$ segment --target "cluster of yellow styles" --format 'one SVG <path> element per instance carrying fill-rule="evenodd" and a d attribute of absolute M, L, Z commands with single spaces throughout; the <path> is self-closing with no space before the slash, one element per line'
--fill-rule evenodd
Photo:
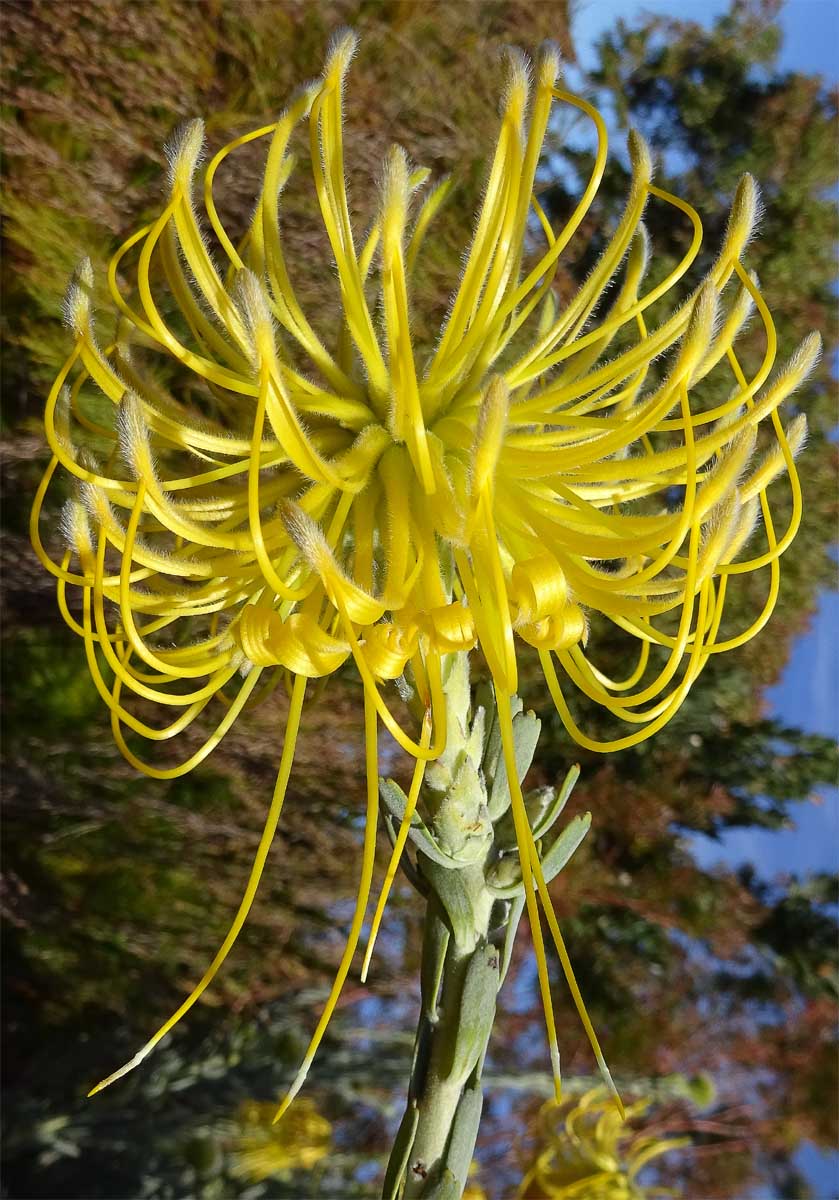
<path fill-rule="evenodd" d="M 638 1182 L 640 1174 L 657 1157 L 691 1145 L 690 1137 L 661 1137 L 654 1134 L 637 1133 L 623 1123 L 606 1088 L 593 1088 L 569 1107 L 549 1101 L 540 1112 L 541 1139 L 545 1144 L 522 1182 L 518 1195 L 524 1200 L 528 1197 L 550 1198 L 554 1200 L 644 1200 L 677 1195 L 669 1189 L 643 1186 Z M 650 1106 L 650 1100 L 643 1098 L 631 1104 L 625 1112 L 628 1119 L 643 1117 Z"/>
<path fill-rule="evenodd" d="M 278 1127 L 274 1120 L 276 1105 L 247 1099 L 240 1107 L 232 1132 L 232 1173 L 234 1177 L 254 1183 L 300 1170 L 311 1170 L 329 1154 L 332 1141 L 332 1126 L 305 1095 L 298 1102 L 287 1118 Z"/>
<path fill-rule="evenodd" d="M 817 360 L 819 340 L 812 336 L 769 383 L 777 348 L 772 318 L 741 257 L 756 219 L 756 186 L 747 176 L 738 188 L 724 242 L 708 274 L 668 317 L 648 328 L 644 313 L 678 284 L 700 251 L 703 227 L 692 206 L 652 184 L 652 159 L 640 135 L 628 138 L 633 177 L 625 209 L 585 285 L 560 309 L 552 287 L 559 262 L 589 212 L 604 171 L 608 141 L 602 117 L 587 101 L 558 88 L 559 56 L 548 45 L 533 64 L 511 52 L 498 137 L 473 238 L 438 341 L 422 362 L 412 339 L 412 274 L 451 187 L 448 181 L 421 198 L 428 171 L 414 170 L 398 146 L 384 164 L 377 217 L 360 241 L 350 219 L 343 150 L 343 90 L 356 39 L 347 32 L 333 42 L 322 78 L 302 91 L 277 121 L 238 138 L 214 155 L 204 174 L 204 203 L 212 234 L 199 221 L 194 183 L 204 140 L 201 121 L 189 123 L 170 148 L 170 193 L 159 218 L 130 237 L 112 259 L 107 280 L 118 314 L 113 341 L 104 347 L 93 326 L 90 264 L 80 267 L 65 305 L 75 344 L 50 393 L 44 423 L 53 455 L 33 507 L 32 538 L 41 561 L 56 578 L 64 620 L 83 640 L 92 677 L 111 714 L 114 737 L 129 762 L 156 779 L 173 779 L 205 760 L 246 707 L 286 679 L 291 696 L 279 775 L 250 881 L 231 930 L 202 980 L 169 1021 L 104 1086 L 136 1065 L 203 993 L 227 955 L 252 903 L 286 793 L 308 680 L 330 675 L 352 658 L 364 691 L 367 818 L 357 905 L 334 987 L 288 1100 L 299 1090 L 358 948 L 373 879 L 378 806 L 377 732 L 380 724 L 416 762 L 400 847 L 429 761 L 440 755 L 446 740 L 445 656 L 479 649 L 492 675 L 554 1070 L 559 1062 L 538 900 L 578 1000 L 516 778 L 510 699 L 517 690 L 517 639 L 536 649 L 560 717 L 577 743 L 609 752 L 640 743 L 671 719 L 711 656 L 741 645 L 766 624 L 778 596 L 779 558 L 797 532 L 802 502 L 793 460 L 806 435 L 803 416 L 784 430 L 776 411 Z M 298 300 L 283 245 L 280 197 L 300 158 L 307 159 L 340 293 L 343 325 L 331 350 Z M 543 141 L 556 101 L 593 121 L 598 146 L 585 192 L 564 228 L 554 230 L 533 192 Z M 261 138 L 269 150 L 252 224 L 237 247 L 221 223 L 213 198 L 214 180 L 232 151 Z M 641 217 L 648 202 L 678 209 L 691 232 L 687 252 L 666 277 L 644 291 L 648 244 Z M 728 578 L 763 568 L 769 574 L 765 606 L 748 629 L 720 634 Z M 589 614 L 601 614 L 628 635 L 638 660 L 621 680 L 607 677 L 588 653 Z M 128 733 L 160 743 L 205 716 L 212 721 L 206 741 L 177 767 L 145 764 L 127 742 Z M 76 481 L 62 521 L 68 548 L 60 564 L 49 559 L 38 530 L 42 501 L 59 466 Z M 565 696 L 566 681 L 629 725 L 627 735 L 600 742 L 579 729 Z M 388 705 L 386 684 L 406 675 L 426 715 L 419 733 L 402 728 Z M 756 309 L 766 350 L 754 374 L 742 368 L 734 343 Z M 765 489 L 783 473 L 792 489 L 792 519 L 780 535 L 773 525 Z M 170 707 L 172 723 L 151 726 L 132 710 L 132 697 Z M 703 403 L 703 381 L 726 374 L 728 400 Z M 748 559 L 740 556 L 762 514 L 764 548 Z M 308 123 L 309 153 L 291 154 L 290 144 L 299 124 Z M 174 395 L 162 383 L 161 361 L 185 380 Z M 753 460 L 760 423 L 771 427 L 762 459 Z M 80 610 L 68 603 L 67 588 L 80 591 Z"/>

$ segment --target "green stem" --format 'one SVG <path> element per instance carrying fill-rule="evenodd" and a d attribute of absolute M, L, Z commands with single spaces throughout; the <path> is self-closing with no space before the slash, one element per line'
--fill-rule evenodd
<path fill-rule="evenodd" d="M 495 1013 L 501 954 L 488 940 L 493 901 L 485 892 L 470 944 L 459 943 L 450 934 L 435 895 L 428 902 L 422 969 L 423 1000 L 417 1032 L 407 1111 L 388 1167 L 384 1197 L 402 1196 L 404 1200 L 460 1200 L 473 1157 L 482 1103 L 481 1072 Z"/>

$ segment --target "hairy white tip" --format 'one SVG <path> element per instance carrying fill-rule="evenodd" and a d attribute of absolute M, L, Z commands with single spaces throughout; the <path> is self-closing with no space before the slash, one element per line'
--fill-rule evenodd
<path fill-rule="evenodd" d="M 745 482 L 741 490 L 744 499 L 748 500 L 754 497 L 788 469 L 787 457 L 781 445 L 776 443 Z M 807 422 L 805 414 L 799 413 L 790 423 L 786 431 L 788 446 L 793 459 L 797 457 L 805 446 L 807 437 Z"/>
<path fill-rule="evenodd" d="M 88 326 L 90 319 L 91 299 L 94 282 L 93 268 L 89 257 L 85 257 L 78 265 L 73 273 L 62 304 L 63 323 L 78 336 L 83 328 Z"/>
<path fill-rule="evenodd" d="M 714 336 L 719 308 L 719 300 L 718 293 L 712 281 L 708 280 L 701 288 L 694 300 L 688 325 L 682 340 L 682 344 L 676 366 L 676 373 L 691 380 L 695 369 L 701 362 Z"/>
<path fill-rule="evenodd" d="M 815 368 L 821 356 L 822 348 L 822 338 L 818 332 L 813 332 L 807 336 L 796 350 L 789 361 L 786 372 L 797 377 L 796 386 Z"/>
<path fill-rule="evenodd" d="M 503 51 L 506 75 L 501 107 L 503 112 L 511 111 L 517 121 L 522 118 L 530 88 L 532 65 L 527 55 L 517 47 L 505 47 Z"/>
<path fill-rule="evenodd" d="M 177 182 L 187 185 L 197 167 L 204 145 L 204 123 L 202 119 L 197 118 L 179 125 L 163 148 L 169 164 L 169 182 L 171 187 Z"/>
<path fill-rule="evenodd" d="M 538 85 L 544 87 L 553 87 L 561 72 L 562 66 L 561 52 L 557 43 L 551 40 L 546 40 L 540 46 L 537 54 L 536 67 Z"/>
<path fill-rule="evenodd" d="M 741 179 L 736 189 L 724 239 L 722 257 L 733 259 L 739 258 L 756 230 L 762 212 L 762 208 L 758 186 L 753 176 L 747 173 Z"/>
<path fill-rule="evenodd" d="M 787 439 L 794 459 L 799 455 L 806 445 L 808 434 L 808 424 L 806 414 L 802 412 L 795 417 L 790 424 L 786 432 Z"/>
<path fill-rule="evenodd" d="M 306 561 L 318 571 L 325 558 L 331 561 L 332 555 L 320 526 L 292 500 L 282 500 L 278 507 L 280 517 L 292 541 Z"/>
<path fill-rule="evenodd" d="M 76 454 L 76 461 L 80 467 L 94 475 L 100 474 L 101 468 L 101 464 L 88 447 L 80 447 Z"/>
<path fill-rule="evenodd" d="M 136 478 L 147 478 L 155 474 L 148 429 L 140 400 L 133 392 L 125 391 L 118 408 L 116 419 L 116 429 L 122 458 Z"/>
<path fill-rule="evenodd" d="M 407 154 L 401 146 L 393 145 L 384 163 L 381 190 L 382 238 L 386 267 L 391 253 L 401 241 L 406 223 L 410 191 L 410 175 Z"/>
<path fill-rule="evenodd" d="M 63 505 L 61 511 L 59 525 L 61 536 L 68 549 L 78 554 L 80 558 L 88 556 L 92 550 L 92 545 L 87 511 L 82 503 L 76 499 L 69 499 Z"/>
<path fill-rule="evenodd" d="M 280 119 L 287 117 L 301 100 L 305 101 L 304 110 L 300 115 L 304 117 L 308 115 L 312 105 L 323 85 L 322 79 L 311 80 L 295 89 L 285 107 L 280 114 Z"/>
<path fill-rule="evenodd" d="M 651 182 L 653 174 L 653 160 L 649 145 L 641 133 L 633 127 L 629 131 L 627 138 L 627 147 L 633 176 L 632 183 L 633 189 L 642 186 L 646 186 Z"/>
<path fill-rule="evenodd" d="M 273 346 L 274 338 L 274 324 L 265 289 L 260 279 L 252 272 L 246 269 L 240 273 L 237 285 L 237 295 L 238 307 L 241 313 L 252 359 L 256 366 L 260 360 L 260 344 L 265 337 Z"/>
<path fill-rule="evenodd" d="M 345 75 L 358 48 L 359 38 L 355 31 L 347 27 L 336 30 L 329 41 L 323 75 L 325 79 L 337 77 L 341 79 Z"/>

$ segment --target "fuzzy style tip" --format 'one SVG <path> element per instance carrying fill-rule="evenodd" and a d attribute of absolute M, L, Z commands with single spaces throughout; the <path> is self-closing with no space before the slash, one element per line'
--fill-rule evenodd
<path fill-rule="evenodd" d="M 197 118 L 179 125 L 163 148 L 169 165 L 169 183 L 171 189 L 178 183 L 184 186 L 188 185 L 197 168 L 204 146 L 204 124 L 203 119 Z"/>
<path fill-rule="evenodd" d="M 355 31 L 348 27 L 337 29 L 329 42 L 323 74 L 324 80 L 331 81 L 342 81 L 349 68 L 358 48 L 359 38 Z"/>
<path fill-rule="evenodd" d="M 124 461 L 133 474 L 135 478 L 147 480 L 155 476 L 155 469 L 148 430 L 141 401 L 133 392 L 126 391 L 117 410 L 116 427 L 121 454 Z"/>
<path fill-rule="evenodd" d="M 540 44 L 536 60 L 536 74 L 538 87 L 554 87 L 562 71 L 562 58 L 560 48 L 556 42 L 549 39 Z"/>
<path fill-rule="evenodd" d="M 92 264 L 89 257 L 84 257 L 73 273 L 62 304 L 62 315 L 65 326 L 78 336 L 89 327 L 91 314 L 91 301 L 94 278 Z"/>

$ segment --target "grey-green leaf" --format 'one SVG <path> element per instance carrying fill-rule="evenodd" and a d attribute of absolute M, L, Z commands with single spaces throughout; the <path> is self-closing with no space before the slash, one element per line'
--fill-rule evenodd
<path fill-rule="evenodd" d="M 580 764 L 574 764 L 567 773 L 564 780 L 551 805 L 546 807 L 542 815 L 534 826 L 533 831 L 534 838 L 541 837 L 550 830 L 562 812 L 580 775 Z"/>
<path fill-rule="evenodd" d="M 445 1169 L 440 1179 L 432 1183 L 421 1192 L 422 1200 L 461 1200 L 463 1185 L 450 1170 Z"/>
<path fill-rule="evenodd" d="M 394 1140 L 394 1146 L 389 1160 L 384 1182 L 382 1194 L 383 1200 L 397 1200 L 402 1186 L 402 1182 L 409 1163 L 419 1118 L 419 1114 L 415 1105 L 409 1104 L 403 1117 Z"/>
<path fill-rule="evenodd" d="M 591 825 L 591 813 L 585 813 L 574 818 L 558 836 L 541 859 L 543 875 L 546 883 L 551 881 L 567 863 L 582 841 Z M 495 862 L 486 874 L 487 886 L 493 896 L 499 899 L 508 899 L 524 894 L 520 871 L 516 870 L 517 863 L 512 855 L 507 855 Z"/>
<path fill-rule="evenodd" d="M 439 865 L 452 869 L 458 868 L 461 863 L 441 849 L 433 835 L 417 812 L 414 811 L 408 837 L 416 847 Z M 380 778 L 379 785 L 381 799 L 397 824 L 401 824 L 407 804 L 407 796 L 394 780 Z"/>
<path fill-rule="evenodd" d="M 532 711 L 516 714 L 513 720 L 513 730 L 517 776 L 519 782 L 523 781 L 533 759 L 541 727 L 541 722 Z M 502 815 L 510 805 L 511 800 L 505 762 L 502 755 L 498 758 L 490 790 L 489 807 L 490 816 L 493 821 Z"/>
<path fill-rule="evenodd" d="M 483 1101 L 482 1089 L 479 1082 L 465 1088 L 458 1104 L 444 1158 L 444 1166 L 464 1185 L 467 1179 L 470 1169 L 482 1111 Z"/>
<path fill-rule="evenodd" d="M 487 1043 L 495 1014 L 500 968 L 500 957 L 497 949 L 482 939 L 472 955 L 466 969 L 461 997 L 459 1027 L 453 1044 L 449 1075 L 453 1079 L 465 1082 L 477 1064 Z"/>
<path fill-rule="evenodd" d="M 450 938 L 450 931 L 444 920 L 443 913 L 438 900 L 431 894 L 427 906 L 423 937 L 423 949 L 421 967 L 421 996 L 422 1010 L 431 1022 L 437 1019 L 437 1000 L 447 951 Z"/>
<path fill-rule="evenodd" d="M 494 702 L 494 697 L 486 705 L 488 712 L 492 711 L 492 721 L 487 731 L 487 743 L 483 761 L 483 770 L 488 781 L 494 779 L 502 753 L 502 744 L 497 712 Z M 523 710 L 523 703 L 518 696 L 512 696 L 511 701 L 511 710 L 514 718 Z"/>
<path fill-rule="evenodd" d="M 563 869 L 585 837 L 591 825 L 592 816 L 590 812 L 576 816 L 557 837 L 545 854 L 542 860 L 542 868 L 545 881 L 549 882 Z"/>
<path fill-rule="evenodd" d="M 505 980 L 511 960 L 516 935 L 524 908 L 525 902 L 523 888 L 520 894 L 512 898 L 510 902 L 510 911 L 508 916 L 501 956 L 499 983 L 499 989 Z"/>

